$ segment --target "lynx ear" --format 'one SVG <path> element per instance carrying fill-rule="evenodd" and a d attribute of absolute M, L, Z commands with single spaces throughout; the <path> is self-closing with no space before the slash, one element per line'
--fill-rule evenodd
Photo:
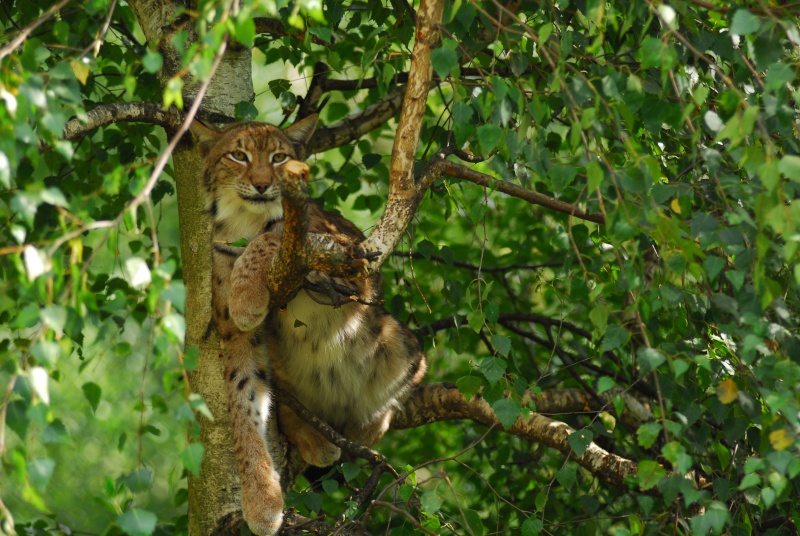
<path fill-rule="evenodd" d="M 299 159 L 304 158 L 306 147 L 316 128 L 319 116 L 316 113 L 305 118 L 284 130 L 283 131 L 294 147 Z"/>
<path fill-rule="evenodd" d="M 192 136 L 192 141 L 198 148 L 202 156 L 204 157 L 209 153 L 211 149 L 222 136 L 222 132 L 212 125 L 207 125 L 196 119 L 195 118 L 190 126 L 190 132 Z"/>

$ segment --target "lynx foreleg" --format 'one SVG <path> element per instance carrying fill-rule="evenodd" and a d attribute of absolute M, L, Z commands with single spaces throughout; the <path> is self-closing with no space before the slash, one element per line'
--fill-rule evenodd
<path fill-rule="evenodd" d="M 273 536 L 279 529 L 283 519 L 283 498 L 279 475 L 275 469 L 265 441 L 266 429 L 272 402 L 265 352 L 266 347 L 258 340 L 259 334 L 238 332 L 232 335 L 225 343 L 224 351 L 226 358 L 225 372 L 234 443 L 234 453 L 239 469 L 241 489 L 241 500 L 243 516 L 252 532 L 260 536 Z"/>
<path fill-rule="evenodd" d="M 231 318 L 238 328 L 244 332 L 250 331 L 261 325 L 269 310 L 271 297 L 267 284 L 267 276 L 268 268 L 280 247 L 281 239 L 279 235 L 272 233 L 265 233 L 250 242 L 243 253 L 236 261 L 230 276 L 231 290 L 229 301 L 229 306 Z"/>

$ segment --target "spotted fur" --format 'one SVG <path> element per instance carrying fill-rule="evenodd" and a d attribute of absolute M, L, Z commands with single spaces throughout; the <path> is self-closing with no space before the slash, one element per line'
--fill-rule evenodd
<path fill-rule="evenodd" d="M 265 442 L 266 426 L 275 405 L 271 399 L 270 380 L 275 377 L 312 412 L 352 440 L 369 446 L 381 439 L 388 427 L 393 411 L 425 373 L 426 360 L 415 335 L 377 304 L 383 295 L 380 275 L 356 282 L 332 279 L 324 273 L 311 272 L 302 288 L 282 312 L 275 309 L 266 284 L 268 265 L 280 246 L 283 227 L 279 168 L 289 160 L 303 158 L 304 148 L 318 121 L 314 115 L 285 130 L 263 123 L 235 124 L 219 131 L 196 122 L 191 131 L 204 156 L 204 182 L 213 219 L 213 321 L 222 340 L 228 396 L 234 435 L 234 448 L 240 471 L 243 515 L 254 534 L 273 535 L 282 523 L 283 500 L 279 480 Z M 276 404 L 281 430 L 309 464 L 325 467 L 340 458 L 340 451 L 285 405 Z M 309 232 L 326 234 L 344 246 L 360 242 L 364 236 L 351 222 L 309 204 Z M 358 295 L 363 303 L 351 302 L 337 308 L 332 305 L 331 287 L 345 296 Z M 243 248 L 230 245 L 243 237 L 249 244 Z"/>

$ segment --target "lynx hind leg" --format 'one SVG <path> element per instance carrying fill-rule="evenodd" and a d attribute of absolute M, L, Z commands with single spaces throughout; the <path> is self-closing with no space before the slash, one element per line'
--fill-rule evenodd
<path fill-rule="evenodd" d="M 377 343 L 374 357 L 373 372 L 368 389 L 372 392 L 382 392 L 391 393 L 391 399 L 382 414 L 368 422 L 350 422 L 343 432 L 351 439 L 365 446 L 372 446 L 380 440 L 389 428 L 394 411 L 409 395 L 411 391 L 423 378 L 427 368 L 427 361 L 421 345 L 414 333 L 406 326 L 386 312 L 373 318 L 374 325 L 372 331 L 377 335 Z"/>
<path fill-rule="evenodd" d="M 291 443 L 297 447 L 304 461 L 309 464 L 318 467 L 327 467 L 334 464 L 341 457 L 341 450 L 326 439 L 314 428 L 295 414 L 290 408 L 281 404 L 279 408 L 279 416 L 281 429 Z"/>
<path fill-rule="evenodd" d="M 275 469 L 265 441 L 266 427 L 270 414 L 271 397 L 266 366 L 265 345 L 252 343 L 253 333 L 237 333 L 225 343 L 226 366 L 225 371 L 234 443 L 234 452 L 240 475 L 242 514 L 252 532 L 260 536 L 271 536 L 277 533 L 282 523 L 284 502 L 279 475 Z"/>
<path fill-rule="evenodd" d="M 267 267 L 280 247 L 280 236 L 273 233 L 265 233 L 249 243 L 244 252 L 236 261 L 230 276 L 231 280 L 231 290 L 229 300 L 229 309 L 231 318 L 238 328 L 243 331 L 251 331 L 262 323 L 269 309 L 270 294 L 266 284 Z"/>

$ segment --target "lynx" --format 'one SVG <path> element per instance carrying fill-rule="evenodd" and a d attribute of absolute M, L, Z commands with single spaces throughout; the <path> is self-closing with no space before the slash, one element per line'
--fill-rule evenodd
<path fill-rule="evenodd" d="M 283 212 L 281 192 L 281 167 L 291 160 L 304 158 L 305 146 L 316 128 L 317 116 L 311 116 L 284 130 L 264 123 L 241 123 L 218 129 L 195 122 L 191 132 L 203 156 L 204 182 L 213 219 L 213 323 L 221 339 L 236 458 L 240 472 L 242 513 L 251 530 L 259 535 L 274 535 L 282 524 L 283 497 L 279 479 L 265 441 L 267 421 L 275 410 L 281 430 L 307 463 L 323 468 L 339 460 L 340 450 L 288 408 L 271 398 L 271 382 L 277 381 L 316 415 L 355 442 L 371 447 L 386 433 L 393 411 L 421 379 L 426 369 L 426 360 L 415 334 L 379 306 L 383 285 L 379 274 L 357 281 L 338 280 L 319 272 L 310 272 L 296 295 L 281 312 L 271 302 L 266 282 L 268 265 L 280 247 L 283 230 Z M 365 238 L 355 225 L 346 219 L 309 203 L 309 232 L 325 234 L 340 243 L 354 245 Z M 330 305 L 329 289 L 361 298 L 338 307 Z M 246 238 L 247 247 L 236 247 L 231 243 Z"/>

